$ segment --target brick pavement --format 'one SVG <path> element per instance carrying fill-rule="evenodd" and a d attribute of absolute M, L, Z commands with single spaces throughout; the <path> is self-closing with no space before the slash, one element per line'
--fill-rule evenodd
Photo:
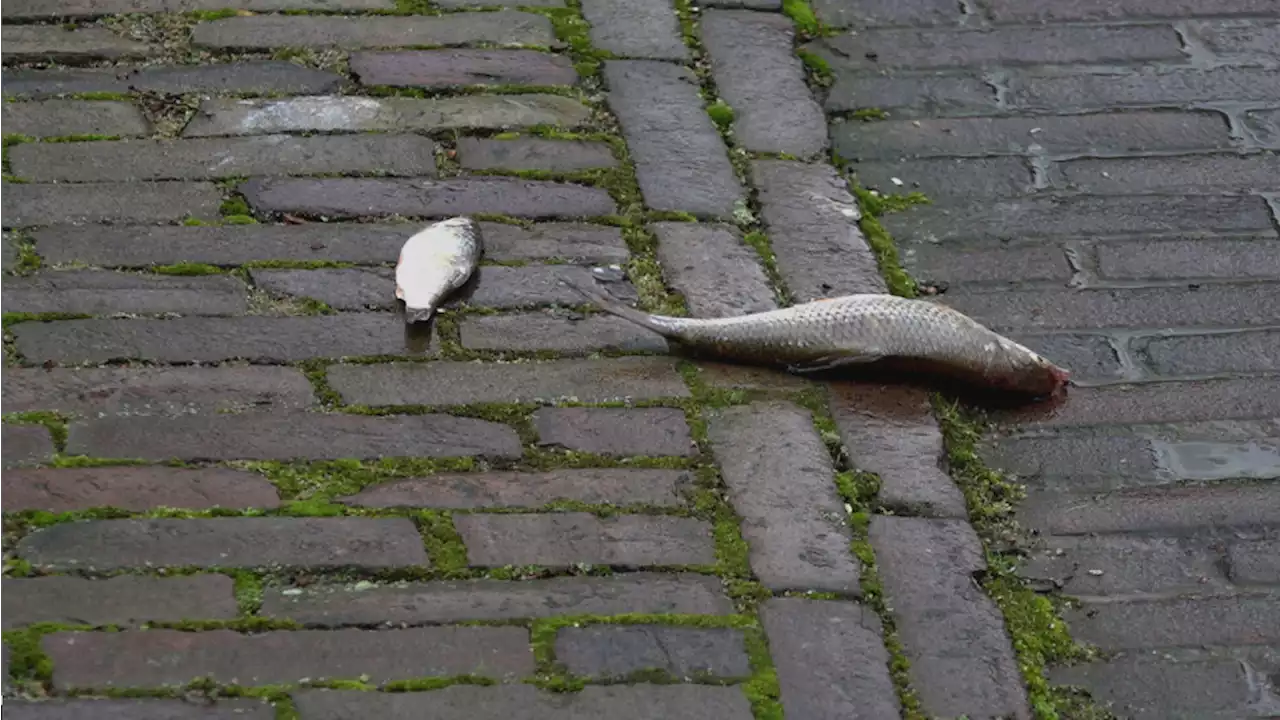
<path fill-rule="evenodd" d="M 845 382 L 820 384 L 776 373 L 668 357 L 666 343 L 568 295 L 555 277 L 618 262 L 629 276 L 612 290 L 652 310 L 721 317 L 839 293 L 909 290 L 883 229 L 901 241 L 906 268 L 958 306 L 1046 348 L 1091 382 L 1053 415 L 1008 417 L 1017 429 L 983 446 L 984 458 L 1033 482 L 1021 517 L 1045 536 L 1025 574 L 1088 600 L 1067 617 L 1079 637 L 1120 653 L 1104 662 L 1052 670 L 1053 680 L 1085 684 L 1129 714 L 1165 718 L 1181 702 L 1197 717 L 1266 716 L 1276 669 L 1275 492 L 1280 386 L 1274 385 L 1277 265 L 1273 210 L 1257 193 L 1275 181 L 1275 26 L 1265 0 L 1224 0 L 1211 18 L 1171 22 L 1199 5 L 905 2 L 721 0 L 707 4 L 546 0 L 504 9 L 466 0 L 13 0 L 4 6 L 4 624 L 5 696 L 16 717 L 174 718 L 545 717 L 781 718 L 1070 717 L 1061 695 L 1042 686 L 1040 641 L 1018 610 L 1036 596 L 1009 573 L 990 518 L 1005 515 L 968 447 L 968 427 L 919 388 Z M 394 255 L 417 222 L 463 212 L 482 219 L 487 255 L 476 282 L 442 312 L 429 338 L 408 338 L 389 301 Z M 845 181 L 832 157 L 887 194 L 917 180 L 935 204 L 906 211 Z"/>

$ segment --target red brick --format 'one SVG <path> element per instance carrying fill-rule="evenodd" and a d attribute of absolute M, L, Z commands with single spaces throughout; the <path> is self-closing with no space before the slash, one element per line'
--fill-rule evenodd
<path fill-rule="evenodd" d="M 995 196 L 1000 197 L 1027 195 L 1034 190 L 1032 172 L 1026 161 L 1020 158 L 937 158 L 891 162 L 861 162 L 848 166 L 854 171 L 859 185 L 886 194 L 919 191 L 936 200 Z"/>
<path fill-rule="evenodd" d="M 1226 279 L 1243 278 L 1280 278 L 1280 243 L 1273 234 L 1246 238 L 1202 238 L 1100 243 L 1096 249 L 1100 274 L 1105 277 L 1119 279 L 1153 279 L 1198 278 Z"/>
<path fill-rule="evenodd" d="M 1191 336 L 1155 337 L 1134 340 L 1133 349 L 1155 374 L 1175 376 L 1280 371 L 1280 332 L 1271 331 Z"/>
<path fill-rule="evenodd" d="M 1280 94 L 1280 71 L 1266 68 L 1218 67 L 1207 69 L 1153 66 L 1115 73 L 1095 74 L 1076 73 L 1030 74 L 1014 76 L 1008 84 L 1006 98 L 1010 109 L 1061 112 L 1066 109 L 1096 111 L 1123 107 L 1146 108 L 1160 107 L 1181 109 L 1194 104 L 1226 102 L 1269 102 Z"/>
<path fill-rule="evenodd" d="M 2 428 L 3 438 L 3 464 L 5 468 L 42 463 L 50 461 L 55 452 L 53 440 L 48 429 L 44 425 L 30 424 L 22 425 L 5 423 Z"/>
<path fill-rule="evenodd" d="M 681 470 L 602 468 L 594 469 L 560 470 L 541 473 L 506 472 L 443 474 L 393 481 L 368 487 L 356 494 L 336 501 L 360 507 L 418 507 L 464 509 L 523 507 L 536 508 L 560 501 L 619 505 L 680 506 L 686 501 L 682 493 L 691 486 L 693 478 L 690 472 Z"/>
<path fill-rule="evenodd" d="M 1280 154 L 1263 153 L 1250 155 L 1192 155 L 1175 157 L 1123 158 L 1086 158 L 1059 164 L 1060 182 L 1070 190 L 1098 194 L 1127 193 L 1212 194 L 1280 189 Z"/>
<path fill-rule="evenodd" d="M 666 222 L 650 225 L 659 240 L 657 256 L 668 284 L 683 296 L 693 316 L 702 318 L 734 316 L 776 309 L 777 304 L 758 254 L 746 244 L 733 227 L 728 224 Z"/>
<path fill-rule="evenodd" d="M 506 84 L 548 86 L 576 84 L 579 76 L 567 56 L 528 50 L 504 50 L 440 49 L 385 52 L 355 52 L 350 57 L 351 72 L 362 84 L 435 88 L 476 85 L 502 85 Z"/>
<path fill-rule="evenodd" d="M 162 578 L 138 576 L 124 576 L 95 580 L 64 576 L 3 579 L 5 629 L 44 622 L 95 626 L 112 625 L 129 626 L 149 622 L 180 622 L 184 620 L 229 620 L 237 617 L 238 609 L 232 578 L 222 575 L 196 575 L 187 577 Z"/>
<path fill-rule="evenodd" d="M 10 312 L 59 313 L 106 315 L 115 313 L 205 315 L 232 315 L 244 313 L 248 308 L 248 289 L 242 281 L 229 276 L 199 276 L 191 277 L 128 273 L 94 270 L 42 271 L 28 276 L 11 277 L 3 289 L 3 301 Z"/>
<path fill-rule="evenodd" d="M 1066 426 L 1188 422 L 1216 420 L 1269 418 L 1280 415 L 1280 380 L 1269 378 L 1230 379 L 1089 388 L 1077 387 L 1071 389 L 1065 401 L 1003 413 L 1004 420 L 1045 425 Z"/>
<path fill-rule="evenodd" d="M 1020 508 L 1020 522 L 1043 532 L 1066 535 L 1162 531 L 1168 533 L 1192 531 L 1197 529 L 1259 526 L 1273 522 L 1280 512 L 1280 486 L 1264 483 L 1256 485 L 1240 485 L 1232 484 L 1138 489 L 1093 497 L 1086 497 L 1067 493 L 1037 492 L 1029 495 Z"/>
<path fill-rule="evenodd" d="M 1179 19 L 1199 15 L 1224 16 L 1240 15 L 1249 16 L 1275 15 L 1277 8 L 1270 0 L 1216 0 L 1211 5 L 1194 0 L 1075 0 L 1065 3 L 1054 0 L 985 0 L 995 21 L 999 23 L 1016 23 L 1078 21 L 1104 21 L 1157 18 Z"/>
<path fill-rule="evenodd" d="M 1280 641 L 1280 604 L 1267 596 L 1210 598 L 1182 598 L 1144 602 L 1122 602 L 1086 605 L 1080 610 L 1069 612 L 1065 618 L 1075 639 L 1097 645 L 1102 651 L 1114 651 L 1183 646 L 1262 645 Z"/>
<path fill-rule="evenodd" d="M 532 418 L 541 445 L 583 452 L 617 455 L 692 456 L 697 454 L 683 410 L 676 408 L 546 408 L 536 411 Z"/>
<path fill-rule="evenodd" d="M 544 514 L 468 514 L 454 516 L 455 527 L 467 546 L 469 565 L 484 567 L 531 564 L 555 567 L 566 567 L 582 563 L 594 565 L 635 566 L 708 565 L 715 563 L 716 557 L 710 524 L 690 518 L 650 515 L 617 515 L 603 518 L 587 513 L 571 512 Z"/>
<path fill-rule="evenodd" d="M 15 469 L 2 477 L 6 511 L 39 510 L 66 512 L 102 507 L 110 507 L 139 512 L 161 508 L 180 508 L 198 510 L 214 508 L 276 508 L 280 503 L 277 489 L 258 474 L 219 467 L 187 469 L 158 466 L 120 466 L 110 467 Z"/>
<path fill-rule="evenodd" d="M 661 336 L 624 319 L 599 313 L 587 316 L 556 311 L 466 317 L 460 324 L 461 345 L 466 349 L 500 351 L 551 351 L 574 354 L 584 354 L 602 350 L 665 353 L 669 347 Z"/>

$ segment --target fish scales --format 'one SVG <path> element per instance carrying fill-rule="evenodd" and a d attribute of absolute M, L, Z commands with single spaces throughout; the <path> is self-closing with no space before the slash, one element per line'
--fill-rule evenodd
<path fill-rule="evenodd" d="M 483 242 L 478 224 L 469 218 L 456 217 L 430 225 L 407 240 L 398 257 L 396 269 L 396 297 L 405 301 L 406 320 L 411 323 L 428 321 L 446 297 L 466 284 L 478 266 L 483 250 Z"/>

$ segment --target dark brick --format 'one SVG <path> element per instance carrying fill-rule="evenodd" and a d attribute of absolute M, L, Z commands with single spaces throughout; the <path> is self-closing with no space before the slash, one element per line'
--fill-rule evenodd
<path fill-rule="evenodd" d="M 69 184 L 5 183 L 2 190 L 10 196 L 3 222 L 5 228 L 62 223 L 153 223 L 179 221 L 189 217 L 204 220 L 212 220 L 218 217 L 223 194 L 215 184 L 203 182 L 171 183 L 107 183 Z"/>
<path fill-rule="evenodd" d="M 328 368 L 328 382 L 348 403 L 363 405 L 453 405 L 479 403 L 546 403 L 571 399 L 579 402 L 598 403 L 669 397 L 688 397 L 689 393 L 672 359 L 655 357 L 633 357 L 602 360 L 571 359 L 542 362 L 483 364 L 468 362 L 451 362 L 335 365 Z"/>
<path fill-rule="evenodd" d="M 870 75 L 839 72 L 841 58 L 833 53 L 817 51 L 821 46 L 806 45 L 805 49 L 823 57 L 837 73 L 825 101 L 825 110 L 833 112 L 844 112 L 862 109 L 876 108 L 888 112 L 892 117 L 937 116 L 992 113 L 998 110 L 996 91 L 980 78 L 949 74 L 887 74 Z M 871 124 L 859 121 L 864 126 Z"/>
<path fill-rule="evenodd" d="M 300 213 L 337 218 L 392 214 L 435 217 L 484 213 L 498 213 L 531 218 L 575 217 L 609 215 L 616 211 L 616 204 L 605 190 L 589 186 L 511 178 L 455 178 L 439 180 L 416 180 L 361 178 L 324 178 L 320 179 L 257 179 L 239 186 L 252 207 L 263 212 Z"/>
<path fill-rule="evenodd" d="M 625 262 L 629 257 L 629 251 L 619 229 L 611 226 L 548 222 L 536 224 L 529 228 L 499 223 L 480 223 L 485 244 L 484 253 L 486 258 L 499 261 L 514 260 L 546 260 L 551 259 L 584 264 L 604 264 Z"/>
<path fill-rule="evenodd" d="M 1049 580 L 1070 596 L 1120 596 L 1141 593 L 1202 593 L 1226 585 L 1220 568 L 1220 554 L 1201 542 L 1172 538 L 1123 536 L 1049 538 L 1044 547 L 1033 552 L 1029 561 L 1020 571 L 1024 576 L 1039 581 Z"/>
<path fill-rule="evenodd" d="M 22 25 L 6 24 L 3 28 L 3 57 L 5 62 L 30 62 L 34 61 L 76 63 L 98 60 L 145 57 L 151 51 L 148 45 L 127 38 L 103 27 L 71 27 L 55 25 Z"/>
<path fill-rule="evenodd" d="M 1071 21 L 1104 21 L 1158 18 L 1178 19 L 1200 15 L 1224 16 L 1239 15 L 1274 15 L 1277 7 L 1269 0 L 1217 0 L 1210 6 L 1196 0 L 1077 0 L 1070 3 L 1063 3 L 1052 0 L 986 0 L 994 21 L 1001 23 L 1017 23 Z"/>
<path fill-rule="evenodd" d="M 1002 244 L 994 247 L 979 242 L 938 244 L 923 242 L 909 242 L 902 245 L 901 255 L 904 264 L 914 277 L 926 283 L 985 283 L 1035 281 L 1060 281 L 1065 284 L 1071 277 L 1072 271 L 1063 248 L 1045 243 L 1023 244 Z"/>
<path fill-rule="evenodd" d="M 1161 456 L 1162 464 L 1171 476 L 1184 480 L 1205 481 L 1252 479 L 1270 480 L 1280 475 L 1280 440 L 1273 431 L 1272 437 L 1226 438 L 1203 440 L 1188 440 L 1156 441 L 1156 447 Z"/>
<path fill-rule="evenodd" d="M 1237 596 L 1212 598 L 1183 598 L 1142 602 L 1119 602 L 1103 604 L 1086 604 L 1082 609 L 1068 612 L 1065 617 L 1074 638 L 1097 646 L 1104 651 L 1113 651 L 1182 646 L 1227 645 L 1260 645 L 1280 641 L 1280 605 L 1267 596 Z"/>
<path fill-rule="evenodd" d="M 20 103 L 7 102 L 3 104 L 3 122 L 7 134 L 17 134 L 35 137 L 52 137 L 78 135 L 120 136 L 150 135 L 152 128 L 138 107 L 126 102 L 59 100 L 43 101 Z"/>
<path fill-rule="evenodd" d="M 1134 349 L 1154 373 L 1161 375 L 1201 375 L 1243 372 L 1260 372 L 1280 370 L 1280 331 L 1192 336 L 1152 337 L 1135 341 Z"/>
<path fill-rule="evenodd" d="M 1030 335 L 1014 334 L 1011 338 L 1070 371 L 1073 380 L 1115 380 L 1123 377 L 1125 372 L 1113 342 L 1106 337 L 1097 335 L 1050 334 Z"/>
<path fill-rule="evenodd" d="M 967 513 L 964 497 L 943 468 L 944 446 L 941 432 L 933 415 L 928 395 L 922 390 L 901 386 L 885 386 L 844 382 L 831 384 L 831 411 L 853 468 L 877 474 L 881 483 L 878 501 L 889 507 L 909 509 L 915 513 L 933 517 L 965 518 Z"/>
<path fill-rule="evenodd" d="M 582 4 L 583 17 L 589 25 L 589 36 L 592 45 L 617 57 L 683 61 L 688 58 L 688 50 L 684 43 L 672 0 L 637 0 L 626 3 L 618 3 L 605 0 L 584 0 Z"/>
<path fill-rule="evenodd" d="M 590 109 L 575 99 L 550 94 L 522 94 L 517 96 L 501 95 L 466 95 L 423 99 L 406 97 L 320 96 L 251 100 L 215 97 L 202 100 L 200 109 L 182 131 L 184 137 L 342 131 L 432 132 L 486 128 L 509 130 L 545 125 L 572 128 L 582 125 L 590 118 Z"/>
<path fill-rule="evenodd" d="M 32 364 L 48 361 L 69 363 L 100 362 L 128 358 L 170 362 L 214 362 L 238 358 L 261 362 L 290 362 L 317 357 L 405 354 L 403 321 L 392 313 L 301 317 L 185 318 L 165 320 L 135 319 L 102 319 L 20 324 L 12 327 L 20 353 Z"/>
<path fill-rule="evenodd" d="M 1266 147 L 1280 148 L 1280 109 L 1275 110 L 1265 110 L 1249 111 L 1244 114 L 1245 125 L 1255 137 L 1259 143 Z"/>
<path fill-rule="evenodd" d="M 532 418 L 541 445 L 599 454 L 691 456 L 697 454 L 683 410 L 676 408 L 571 408 L 546 408 L 536 411 Z"/>
<path fill-rule="evenodd" d="M 1049 533 L 1064 535 L 1156 531 L 1174 532 L 1216 527 L 1243 527 L 1273 523 L 1280 512 L 1280 487 L 1264 483 L 1260 485 L 1228 485 L 1183 486 L 1134 490 L 1093 497 L 1043 491 L 1030 493 L 1020 509 L 1020 523 Z"/>
<path fill-rule="evenodd" d="M 1060 182 L 1068 189 L 1096 194 L 1126 193 L 1131 194 L 1153 193 L 1212 194 L 1280 188 L 1280 155 L 1268 153 L 1249 155 L 1194 155 L 1174 157 L 1131 159 L 1081 159 L 1058 165 Z"/>
<path fill-rule="evenodd" d="M 752 720 L 751 705 L 740 688 L 702 685 L 625 685 L 591 686 L 575 693 L 551 693 L 527 684 L 494 686 L 456 685 L 431 693 L 431 711 L 438 720 L 470 720 L 476 717 L 477 707 L 493 717 L 518 717 L 524 720 L 551 720 L 568 717 L 594 718 L 607 717 L 616 720 L 644 720 L 657 717 L 666 720 L 704 720 L 708 718 L 727 720 Z M 306 720 L 341 720 L 354 717 L 374 717 L 389 720 L 413 720 L 422 716 L 422 699 L 414 693 L 375 693 L 355 691 L 302 690 L 291 693 L 296 706 Z"/>
<path fill-rule="evenodd" d="M 982 449 L 982 458 L 989 466 L 1012 474 L 1032 487 L 1058 490 L 1101 491 L 1161 483 L 1163 476 L 1156 462 L 1156 454 L 1149 440 L 1138 436 L 1103 434 L 1076 434 L 1065 436 L 1006 438 L 993 441 Z"/>
<path fill-rule="evenodd" d="M 544 312 L 470 317 L 463 320 L 460 327 L 461 343 L 464 348 L 479 350 L 535 351 L 542 350 L 582 354 L 602 350 L 613 350 L 627 352 L 666 352 L 667 344 L 661 337 L 624 319 L 599 314 L 590 316 L 554 314 Z"/>
<path fill-rule="evenodd" d="M 439 50 L 386 52 L 357 52 L 350 56 L 351 71 L 364 85 L 433 88 L 478 85 L 531 85 L 542 86 L 575 85 L 579 77 L 570 59 L 566 56 L 528 50 L 492 50 L 443 49 Z"/>
<path fill-rule="evenodd" d="M 592 283 L 592 275 L 587 268 L 554 265 L 520 267 L 488 266 L 477 268 L 469 282 L 469 287 L 462 289 L 446 306 L 494 307 L 508 309 L 533 307 L 543 305 L 557 305 L 570 306 L 583 304 L 584 297 L 562 282 L 562 278 L 574 279 L 580 284 Z M 611 284 L 610 293 L 619 299 L 634 300 L 638 297 L 635 288 L 625 281 Z"/>
<path fill-rule="evenodd" d="M 840 0 L 816 0 L 812 4 L 814 12 L 821 21 L 833 27 L 846 27 L 852 25 L 863 27 L 892 26 L 930 26 L 955 24 L 961 19 L 960 6 L 948 0 L 865 0 L 854 5 Z"/>
<path fill-rule="evenodd" d="M 221 10 L 226 8 L 226 0 L 59 0 L 52 2 L 45 0 L 10 0 L 10 5 L 4 8 L 3 18 L 33 18 L 84 17 L 132 13 L 167 13 L 206 10 Z M 236 7 L 257 12 L 268 12 L 280 10 L 387 10 L 395 8 L 393 0 L 238 0 Z"/>
<path fill-rule="evenodd" d="M 509 472 L 442 474 L 393 481 L 368 487 L 356 494 L 336 501 L 360 507 L 418 507 L 464 509 L 522 507 L 536 508 L 563 501 L 616 505 L 681 506 L 685 503 L 684 493 L 694 482 L 689 471 L 650 469 L 595 469 L 561 470 L 541 473 Z"/>
<path fill-rule="evenodd" d="M 481 138 L 459 138 L 457 146 L 459 164 L 465 169 L 501 169 L 570 172 L 599 168 L 615 167 L 618 163 L 609 144 L 603 142 L 568 140 L 554 140 L 531 137 L 524 137 L 508 140 Z"/>
<path fill-rule="evenodd" d="M 860 212 L 843 179 L 830 165 L 777 160 L 757 160 L 752 163 L 752 173 L 762 208 L 762 215 L 783 281 L 797 302 L 856 293 L 881 293 L 886 291 L 877 262 L 858 226 Z"/>
<path fill-rule="evenodd" d="M 669 285 L 681 294 L 695 317 L 729 317 L 777 309 L 777 304 L 758 254 L 747 245 L 732 226 L 725 224 L 667 222 L 650 225 L 658 240 L 657 256 Z"/>
<path fill-rule="evenodd" d="M 1102 110 L 1115 107 L 1154 107 L 1183 108 L 1198 104 L 1220 102 L 1270 102 L 1280 94 L 1280 72 L 1269 69 L 1226 67 L 1206 69 L 1153 67 L 1103 74 L 1085 74 L 1067 73 L 1014 76 L 1009 83 L 1006 97 L 1010 106 L 1019 109 L 1058 111 L 1068 107 L 1079 110 Z"/>
<path fill-rule="evenodd" d="M 625 613 L 723 615 L 734 612 L 716 577 L 690 574 L 660 574 L 641 572 L 616 575 L 608 578 L 564 577 L 513 582 L 487 579 L 409 584 L 399 583 L 363 588 L 346 585 L 313 585 L 292 591 L 269 587 L 265 589 L 262 612 L 263 616 L 287 618 L 312 626 L 330 627 L 351 624 L 447 623 L 474 620 L 502 620 L 551 617 L 559 615 L 620 615 Z"/>
<path fill-rule="evenodd" d="M 2 478 L 7 511 L 36 510 L 66 512 L 101 507 L 110 507 L 139 512 L 163 508 L 202 510 L 213 508 L 275 508 L 281 503 L 277 489 L 259 474 L 218 467 L 187 469 L 158 466 L 15 469 Z"/>
<path fill-rule="evenodd" d="M 244 313 L 248 308 L 248 288 L 238 279 L 227 276 L 179 276 L 142 274 L 92 270 L 46 271 L 9 279 L 3 291 L 3 301 L 9 304 L 9 312 L 64 313 L 103 315 L 115 313 L 177 313 L 185 315 L 226 315 Z"/>
<path fill-rule="evenodd" d="M 544 514 L 467 514 L 454 516 L 455 527 L 466 545 L 469 565 L 484 567 L 532 564 L 553 567 L 567 567 L 579 564 L 626 566 L 712 565 L 717 561 L 711 527 L 707 522 L 690 518 L 650 515 L 620 515 L 601 517 L 581 512 Z"/>
<path fill-rule="evenodd" d="M 745 201 L 745 192 L 734 172 L 723 141 L 704 109 L 696 77 L 686 68 L 656 61 L 610 61 L 605 63 L 604 76 L 609 89 L 608 103 L 618 118 L 632 158 L 646 206 L 657 211 L 681 211 L 703 216 L 730 217 L 739 201 Z"/>
<path fill-rule="evenodd" d="M 41 648 L 55 660 L 53 683 L 59 689 L 74 687 L 155 687 L 185 684 L 198 677 L 211 677 L 215 682 L 249 686 L 329 679 L 365 679 L 374 684 L 420 677 L 472 674 L 506 680 L 533 673 L 534 663 L 526 629 L 513 627 L 431 627 L 379 631 L 345 630 L 272 632 L 250 635 L 224 630 L 199 633 L 159 630 L 112 633 L 57 633 L 42 637 Z"/>
<path fill-rule="evenodd" d="M 43 622 L 81 625 L 135 625 L 145 622 L 178 622 L 197 619 L 210 620 L 235 619 L 239 613 L 232 578 L 222 575 L 196 575 L 187 577 L 162 578 L 134 576 L 122 576 L 98 580 L 61 576 L 4 579 L 4 625 L 5 629 Z"/>
<path fill-rule="evenodd" d="M 105 457 L 141 458 L 161 461 L 179 457 L 193 460 L 206 459 L 288 460 L 297 459 L 379 458 L 385 456 L 456 457 L 474 455 L 517 457 L 522 453 L 519 439 L 509 426 L 482 420 L 439 414 L 396 416 L 375 416 L 310 413 L 244 413 L 169 417 L 111 418 L 73 422 L 69 427 L 68 453 Z"/>
<path fill-rule="evenodd" d="M 214 93 L 266 93 L 271 92 L 313 94 L 332 92 L 341 85 L 343 77 L 333 72 L 318 70 L 280 59 L 204 65 L 129 67 L 57 70 L 23 70 L 5 71 L 3 80 L 4 96 L 46 97 L 69 93 L 149 91 L 178 94 L 199 92 Z"/>
<path fill-rule="evenodd" d="M 415 135 L 376 134 L 368 135 L 298 137 L 279 135 L 242 138 L 147 141 L 25 144 L 11 149 L 9 155 L 15 175 L 38 182 L 78 182 L 204 179 L 269 175 L 304 175 L 324 173 L 372 173 L 395 176 L 436 176 L 435 145 L 430 139 Z"/>
<path fill-rule="evenodd" d="M 804 378 L 777 368 L 706 361 L 699 361 L 696 366 L 699 380 L 711 387 L 730 389 L 777 390 L 793 392 L 814 387 L 814 384 Z"/>
<path fill-rule="evenodd" d="M 782 6 L 781 0 L 709 0 L 711 1 L 702 3 L 702 6 L 707 7 L 739 9 L 748 9 L 770 11 L 780 11 Z"/>
<path fill-rule="evenodd" d="M 42 425 L 20 425 L 5 423 L 2 428 L 3 450 L 3 464 L 5 468 L 49 462 L 56 451 L 48 429 Z"/>
<path fill-rule="evenodd" d="M 676 678 L 704 677 L 742 678 L 752 674 L 741 631 L 728 628 L 697 628 L 654 625 L 613 625 L 606 624 L 581 627 L 564 627 L 556 634 L 555 659 L 574 675 L 598 678 L 623 678 L 638 672 L 658 670 Z"/>
<path fill-rule="evenodd" d="M 1054 668 L 1049 671 L 1051 681 L 1058 684 L 1070 684 L 1087 688 L 1095 700 L 1106 704 L 1111 710 L 1134 720 L 1163 720 L 1174 717 L 1247 717 L 1252 715 L 1247 701 L 1256 691 L 1241 661 L 1228 658 L 1198 660 L 1178 658 L 1168 653 L 1123 656 L 1112 660 Z"/>
<path fill-rule="evenodd" d="M 748 151 L 786 153 L 803 158 L 821 153 L 827 148 L 827 130 L 822 110 L 809 91 L 803 66 L 793 51 L 794 32 L 791 20 L 785 16 L 746 11 L 710 10 L 702 14 L 700 27 L 718 93 L 734 110 L 733 130 L 736 143 Z"/>
<path fill-rule="evenodd" d="M 1251 20 L 1213 20 L 1188 22 L 1183 27 L 1191 46 L 1201 46 L 1219 57 L 1219 61 L 1226 61 L 1236 64 L 1269 65 L 1280 51 L 1280 23 Z"/>
<path fill-rule="evenodd" d="M 337 310 L 390 309 L 396 307 L 394 272 L 392 268 L 379 268 L 371 269 L 349 268 L 305 270 L 285 269 L 255 269 L 250 272 L 254 286 L 274 296 L 301 296 L 319 300 Z"/>
<path fill-rule="evenodd" d="M 1084 387 L 1071 388 L 1071 402 L 1009 413 L 1005 417 L 1031 423 L 1062 426 L 1131 424 L 1265 418 L 1274 417 L 1280 410 L 1280 381 L 1269 378 L 1231 379 L 1090 388 Z"/>
<path fill-rule="evenodd" d="M 966 199 L 989 197 L 1006 197 L 1028 195 L 1034 190 L 1031 169 L 1023 159 L 1011 158 L 948 158 L 909 160 L 894 162 L 868 162 L 851 165 L 861 186 L 878 190 L 883 194 L 920 191 L 935 200 Z"/>
<path fill-rule="evenodd" d="M 742 532 L 748 545 L 753 573 L 772 591 L 813 590 L 860 595 L 860 565 L 851 552 L 846 510 L 834 484 L 834 471 L 828 451 L 813 426 L 811 414 L 792 404 L 759 403 L 724 409 L 708 419 L 708 437 L 735 510 L 742 519 Z"/>
<path fill-rule="evenodd" d="M 1239 541 L 1232 543 L 1229 547 L 1228 553 L 1231 581 L 1238 584 L 1280 585 L 1280 545 L 1275 538 L 1269 540 Z"/>
<path fill-rule="evenodd" d="M 961 714 L 971 717 L 1015 716 L 1022 719 L 1030 716 L 1021 675 L 999 610 L 974 581 L 973 574 L 985 569 L 982 543 L 966 521 L 884 516 L 876 515 L 871 521 L 870 536 L 887 602 L 892 610 L 910 667 L 909 675 L 926 714 L 951 716 Z"/>
<path fill-rule="evenodd" d="M 1096 251 L 1099 271 L 1104 277 L 1120 279 L 1153 279 L 1198 278 L 1228 279 L 1257 277 L 1280 278 L 1280 242 L 1273 236 L 1245 238 L 1202 238 L 1182 240 L 1160 240 L 1104 243 L 1098 245 Z"/>
<path fill-rule="evenodd" d="M 447 14 L 439 16 L 376 17 L 262 15 L 250 17 L 234 17 L 199 23 L 192 30 L 191 36 L 195 46 L 216 49 L 267 50 L 286 47 L 338 47 L 351 50 L 404 46 L 465 45 L 484 42 L 502 45 L 553 45 L 555 37 L 550 20 L 544 16 L 508 10 L 494 12 Z"/>
<path fill-rule="evenodd" d="M 1222 116 L 1212 113 L 1176 113 L 1135 112 L 1122 114 L 1095 114 L 1054 117 L 988 117 L 906 120 L 887 120 L 875 122 L 847 121 L 833 127 L 833 141 L 836 151 L 846 158 L 896 160 L 903 157 L 956 155 L 976 155 L 1049 153 L 1053 155 L 1223 149 L 1230 147 L 1228 127 Z"/>
<path fill-rule="evenodd" d="M 857 717 L 869 720 L 893 720 L 899 717 L 899 702 L 888 670 L 889 656 L 883 645 L 881 622 L 873 611 L 855 603 L 813 600 L 797 597 L 770 598 L 763 603 L 761 617 L 776 667 L 783 709 L 792 716 L 822 720 Z"/>
<path fill-rule="evenodd" d="M 321 568 L 383 568 L 426 565 L 427 559 L 421 538 L 411 521 L 404 518 L 331 517 L 327 518 L 240 517 L 232 518 L 140 519 L 100 520 L 54 525 L 31 533 L 18 542 L 17 552 L 36 566 L 59 570 L 84 569 L 107 570 L 140 567 L 202 567 L 257 568 L 275 566 Z"/>
<path fill-rule="evenodd" d="M 146 698 L 80 699 L 58 699 L 38 701 L 9 700 L 11 719 L 24 720 L 272 720 L 275 716 L 275 708 L 267 700 L 223 698 L 193 702 L 177 699 Z"/>

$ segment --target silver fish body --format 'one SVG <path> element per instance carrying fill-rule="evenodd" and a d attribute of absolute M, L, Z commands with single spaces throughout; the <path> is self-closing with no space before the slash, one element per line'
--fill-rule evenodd
<path fill-rule="evenodd" d="M 1041 396 L 1053 394 L 1067 382 L 1068 373 L 1026 347 L 991 330 L 958 311 L 936 303 L 884 294 L 857 294 L 800 304 L 782 309 L 727 318 L 697 319 L 647 314 L 621 304 L 574 282 L 565 281 L 606 311 L 622 317 L 691 348 L 719 356 L 759 364 L 782 365 L 794 372 L 812 372 L 870 363 L 889 358 L 906 367 L 941 373 L 1002 390 Z"/>
<path fill-rule="evenodd" d="M 474 273 L 483 252 L 483 242 L 478 224 L 470 218 L 456 217 L 432 224 L 409 238 L 401 249 L 396 266 L 395 291 L 396 298 L 405 301 L 407 323 L 424 322 L 430 319 L 447 296 L 462 287 Z"/>

